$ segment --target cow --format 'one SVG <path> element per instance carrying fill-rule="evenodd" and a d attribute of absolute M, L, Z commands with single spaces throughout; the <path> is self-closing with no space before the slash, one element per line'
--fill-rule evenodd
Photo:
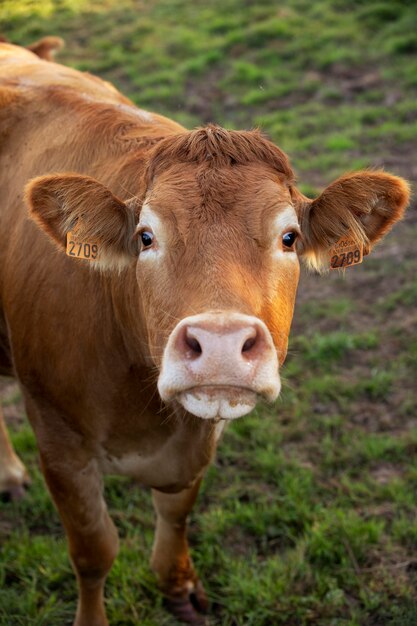
<path fill-rule="evenodd" d="M 273 403 L 280 391 L 280 369 L 285 360 L 301 259 L 320 272 L 333 263 L 335 246 L 344 241 L 353 246 L 350 259 L 359 262 L 402 216 L 410 196 L 405 180 L 381 171 L 361 171 L 346 174 L 329 185 L 315 200 L 298 191 L 287 155 L 257 131 L 229 131 L 213 124 L 189 131 L 170 119 L 140 109 L 105 81 L 51 61 L 51 49 L 58 44 L 54 39 L 36 43 L 31 50 L 5 43 L 0 44 L 0 299 L 0 374 L 16 376 L 37 441 L 43 474 L 65 529 L 79 593 L 74 626 L 104 626 L 108 624 L 103 603 L 104 582 L 118 551 L 118 537 L 103 500 L 102 475 L 115 473 L 128 476 L 151 488 L 157 519 L 151 565 L 170 608 L 179 619 L 195 625 L 204 623 L 207 598 L 189 557 L 186 535 L 187 519 L 225 424 L 250 412 L 260 399 Z M 28 479 L 25 468 L 13 451 L 1 421 L 0 436 L 0 488 L 18 497 Z"/>

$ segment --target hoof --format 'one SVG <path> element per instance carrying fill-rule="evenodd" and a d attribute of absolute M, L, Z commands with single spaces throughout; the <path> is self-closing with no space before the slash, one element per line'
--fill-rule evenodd
<path fill-rule="evenodd" d="M 208 609 L 208 600 L 201 582 L 197 581 L 190 589 L 181 595 L 171 596 L 165 596 L 165 604 L 167 608 L 179 621 L 196 626 L 208 626 L 208 620 L 204 615 Z"/>
<path fill-rule="evenodd" d="M 0 461 L 0 499 L 7 502 L 21 500 L 25 495 L 26 491 L 30 484 L 30 480 L 28 472 L 22 462 L 9 445 L 7 438 L 6 441 L 6 449 L 7 453 Z M 0 437 L 3 439 L 5 432 L 0 430 Z M 0 422 L 1 427 L 2 422 Z"/>
<path fill-rule="evenodd" d="M 25 479 L 23 483 L 16 483 L 7 485 L 0 488 L 0 500 L 3 502 L 14 502 L 22 500 L 25 496 L 28 489 L 30 485 L 29 479 Z"/>

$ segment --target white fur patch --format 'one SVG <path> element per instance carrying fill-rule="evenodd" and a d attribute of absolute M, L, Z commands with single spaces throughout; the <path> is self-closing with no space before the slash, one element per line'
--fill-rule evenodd
<path fill-rule="evenodd" d="M 296 261 L 296 252 L 290 250 L 284 251 L 282 247 L 281 240 L 282 236 L 287 232 L 295 230 L 295 231 L 299 231 L 299 225 L 297 215 L 295 209 L 291 206 L 287 206 L 277 215 L 273 223 L 273 231 L 276 235 L 274 242 L 273 256 L 280 259 L 292 260 Z"/>
<path fill-rule="evenodd" d="M 330 260 L 331 256 L 330 249 L 320 249 L 318 250 L 309 250 L 303 254 L 303 260 L 308 269 L 320 273 L 324 273 L 330 271 Z"/>
<path fill-rule="evenodd" d="M 226 420 L 223 419 L 223 420 L 218 421 L 215 426 L 215 437 L 216 443 L 219 441 L 222 435 L 226 425 Z"/>
<path fill-rule="evenodd" d="M 143 475 L 155 461 L 155 455 L 148 456 L 144 456 L 137 452 L 128 452 L 119 456 L 105 455 L 104 452 L 100 460 L 100 467 L 105 474 L 113 474 L 139 477 Z"/>
<path fill-rule="evenodd" d="M 200 389 L 196 388 L 185 391 L 179 395 L 177 399 L 187 411 L 194 415 L 203 419 L 214 419 L 219 418 L 225 420 L 230 420 L 235 419 L 247 414 L 255 408 L 257 400 L 257 394 L 248 390 L 238 390 L 230 393 L 231 397 L 228 397 L 227 391 L 223 389 L 216 394 L 216 392 L 206 393 L 204 388 Z M 240 396 L 239 401 L 233 396 Z"/>
<path fill-rule="evenodd" d="M 151 113 L 145 110 L 140 109 L 135 107 L 124 104 L 121 104 L 116 107 L 120 110 L 129 114 L 134 115 L 139 118 L 143 121 L 149 123 L 155 121 Z"/>
<path fill-rule="evenodd" d="M 139 257 L 141 261 L 160 259 L 164 252 L 166 243 L 165 228 L 160 218 L 152 209 L 149 204 L 145 202 L 141 211 L 139 223 L 136 228 L 136 232 L 149 228 L 153 232 L 155 239 L 155 245 L 142 251 Z"/>

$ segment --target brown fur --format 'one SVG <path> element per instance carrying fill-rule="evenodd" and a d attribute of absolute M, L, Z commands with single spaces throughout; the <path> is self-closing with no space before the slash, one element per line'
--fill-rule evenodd
<path fill-rule="evenodd" d="M 148 171 L 148 184 L 154 176 L 163 171 L 170 163 L 193 163 L 216 169 L 253 163 L 267 164 L 281 174 L 285 176 L 288 184 L 293 183 L 294 177 L 288 158 L 283 152 L 268 140 L 258 131 L 228 131 L 216 125 L 209 125 L 188 133 L 184 133 L 165 139 L 158 143 L 153 152 Z"/>
<path fill-rule="evenodd" d="M 363 172 L 341 177 L 312 202 L 297 191 L 287 156 L 256 131 L 229 131 L 213 126 L 189 132 L 169 119 L 141 111 L 109 84 L 97 78 L 43 60 L 29 50 L 6 44 L 0 45 L 0 183 L 2 202 L 0 217 L 0 299 L 1 303 L 0 344 L 6 347 L 0 364 L 2 371 L 16 376 L 22 389 L 28 415 L 36 433 L 44 475 L 64 524 L 80 592 L 75 626 L 104 626 L 103 583 L 117 550 L 117 536 L 103 501 L 101 471 L 128 473 L 153 489 L 158 521 L 152 564 L 177 613 L 198 620 L 189 600 L 190 589 L 203 596 L 189 558 L 185 532 L 187 516 L 196 496 L 198 484 L 216 448 L 215 424 L 186 413 L 179 405 L 162 406 L 155 387 L 162 353 L 170 332 L 183 317 L 211 310 L 235 311 L 260 318 L 270 330 L 281 364 L 285 358 L 299 272 L 296 254 L 285 252 L 276 224 L 290 205 L 298 212 L 301 230 L 299 254 L 310 258 L 313 266 L 320 267 L 329 254 L 329 246 L 347 230 L 371 247 L 402 214 L 408 197 L 405 181 L 381 172 Z M 151 206 L 161 225 L 166 252 L 163 264 L 142 263 L 137 260 L 138 234 L 134 231 L 144 202 Z M 80 237 L 100 242 L 102 253 L 94 267 L 64 254 L 65 235 L 76 226 Z M 23 481 L 5 434 L 0 427 L 0 450 L 4 450 L 0 487 L 7 488 L 10 479 Z M 49 54 L 37 43 L 33 49 L 44 58 Z M 29 213 L 23 199 L 25 187 Z"/>
<path fill-rule="evenodd" d="M 64 43 L 63 39 L 59 37 L 47 36 L 38 41 L 34 42 L 26 48 L 31 51 L 37 55 L 41 59 L 49 61 L 53 61 L 54 57 L 57 52 L 63 48 Z"/>
<path fill-rule="evenodd" d="M 347 174 L 328 186 L 317 199 L 312 201 L 295 194 L 295 201 L 299 208 L 300 224 L 303 235 L 304 252 L 310 265 L 317 270 L 328 269 L 329 251 L 334 243 L 347 233 L 351 234 L 357 243 L 364 245 L 365 253 L 369 253 L 372 246 L 385 235 L 396 221 L 402 218 L 409 199 L 409 186 L 403 179 L 378 171 L 366 171 Z"/>
<path fill-rule="evenodd" d="M 137 255 L 137 243 L 132 239 L 135 223 L 135 213 L 96 180 L 86 176 L 68 175 L 63 182 L 62 176 L 56 176 L 34 178 L 26 189 L 25 196 L 30 208 L 42 204 L 42 212 L 31 210 L 30 214 L 39 224 L 61 248 L 66 248 L 66 234 L 71 231 L 76 231 L 79 241 L 98 241 L 106 249 L 108 258 L 107 265 L 117 264 L 118 256 Z"/>
<path fill-rule="evenodd" d="M 64 47 L 64 41 L 62 38 L 53 36 L 47 36 L 27 46 L 26 49 L 32 52 L 37 55 L 41 59 L 49 61 L 53 61 L 55 55 L 58 51 Z M 0 43 L 10 43 L 8 39 L 4 36 L 0 36 Z"/>

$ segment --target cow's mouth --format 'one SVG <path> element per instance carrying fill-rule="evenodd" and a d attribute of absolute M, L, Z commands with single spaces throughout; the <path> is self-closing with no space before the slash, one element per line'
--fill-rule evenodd
<path fill-rule="evenodd" d="M 177 401 L 189 412 L 194 415 L 203 419 L 225 419 L 230 420 L 238 418 L 252 411 L 256 404 L 258 399 L 258 394 L 251 389 L 242 387 L 219 385 L 203 385 L 190 388 L 183 391 L 176 397 Z"/>

